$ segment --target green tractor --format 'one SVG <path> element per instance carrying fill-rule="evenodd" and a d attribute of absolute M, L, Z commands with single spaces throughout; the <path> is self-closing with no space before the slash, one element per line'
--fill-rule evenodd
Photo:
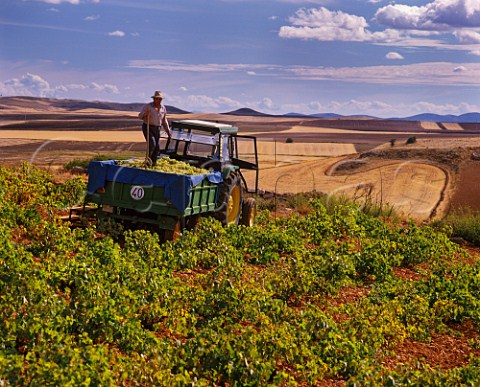
<path fill-rule="evenodd" d="M 96 213 L 97 219 L 111 218 L 132 223 L 148 224 L 165 233 L 165 239 L 171 239 L 184 228 L 191 228 L 202 215 L 214 216 L 224 225 L 230 224 L 252 226 L 256 213 L 256 200 L 252 197 L 247 197 L 247 193 L 258 193 L 258 159 L 256 138 L 252 136 L 239 135 L 237 127 L 231 125 L 197 120 L 180 120 L 171 122 L 171 138 L 163 133 L 160 150 L 160 161 L 164 158 L 176 160 L 201 169 L 204 173 L 190 175 L 160 171 L 145 167 L 129 166 L 128 162 L 120 162 L 113 160 L 91 162 L 88 169 L 89 177 L 85 202 L 97 204 Z M 244 170 L 255 170 L 254 181 L 248 184 L 242 172 Z M 249 184 L 254 186 L 250 190 Z"/>

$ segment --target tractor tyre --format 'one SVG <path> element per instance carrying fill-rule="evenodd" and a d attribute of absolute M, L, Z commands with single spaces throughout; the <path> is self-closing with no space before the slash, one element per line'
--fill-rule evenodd
<path fill-rule="evenodd" d="M 238 174 L 232 172 L 224 181 L 221 187 L 219 194 L 217 206 L 218 209 L 213 216 L 225 226 L 231 224 L 238 225 L 240 220 L 242 199 L 242 189 L 241 180 Z"/>
<path fill-rule="evenodd" d="M 240 224 L 250 227 L 254 225 L 255 224 L 256 212 L 256 200 L 253 198 L 248 198 L 243 202 L 242 209 L 242 213 L 241 217 Z"/>

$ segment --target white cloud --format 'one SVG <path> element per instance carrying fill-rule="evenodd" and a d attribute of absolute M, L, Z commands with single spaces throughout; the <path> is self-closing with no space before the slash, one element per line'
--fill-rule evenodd
<path fill-rule="evenodd" d="M 278 36 L 287 39 L 330 41 L 368 42 L 376 44 L 407 47 L 432 47 L 452 50 L 475 51 L 477 47 L 467 47 L 480 44 L 480 0 L 435 0 L 425 6 L 412 6 L 400 4 L 392 4 L 378 9 L 372 21 L 385 25 L 390 28 L 374 32 L 364 17 L 350 14 L 340 11 L 331 11 L 324 7 L 307 9 L 303 8 L 296 11 L 294 15 L 288 19 L 290 24 L 280 27 Z M 431 39 L 430 36 L 454 33 L 461 45 L 447 44 L 443 41 Z M 478 32 L 468 27 L 479 27 Z"/>
<path fill-rule="evenodd" d="M 402 102 L 387 102 L 376 100 L 367 100 L 352 99 L 348 100 L 334 100 L 324 103 L 317 101 L 311 101 L 306 104 L 285 104 L 280 106 L 279 109 L 285 112 L 300 112 L 305 114 L 326 113 L 335 113 L 345 115 L 371 115 L 379 117 L 405 117 L 421 113 L 452 114 L 461 114 L 480 110 L 480 105 L 475 105 L 463 102 L 456 104 L 447 103 L 443 104 L 437 104 L 425 101 L 413 101 L 408 103 Z"/>
<path fill-rule="evenodd" d="M 422 63 L 405 65 L 387 66 L 349 67 L 338 68 L 306 67 L 297 66 L 288 70 L 297 79 L 301 79 L 311 81 L 329 81 L 391 85 L 414 85 L 457 86 L 480 86 L 480 63 L 472 63 L 468 64 L 468 72 L 454 71 L 454 69 L 463 65 L 444 62 L 436 62 L 434 63 Z"/>
<path fill-rule="evenodd" d="M 335 1 L 336 0 L 278 0 L 279 2 L 295 4 L 303 4 L 308 3 L 322 5 L 326 5 L 331 3 Z M 258 1 L 256 0 L 251 0 L 254 1 Z"/>
<path fill-rule="evenodd" d="M 177 96 L 173 95 L 169 95 L 166 100 L 169 105 L 173 105 L 192 112 L 204 111 L 210 111 L 225 112 L 234 110 L 245 107 L 249 107 L 253 109 L 260 109 L 260 107 L 266 108 L 273 105 L 273 102 L 267 98 L 261 101 L 251 102 L 242 102 L 225 96 L 213 97 L 205 95 L 196 95 L 192 94 L 187 96 L 183 94 Z M 186 87 L 185 90 L 181 87 L 182 91 L 186 91 Z"/>
<path fill-rule="evenodd" d="M 480 27 L 480 2 L 477 0 L 436 0 L 423 6 L 411 6 L 400 4 L 391 4 L 381 8 L 375 13 L 375 20 L 384 25 L 398 29 L 438 30 L 445 30 L 450 28 L 467 27 Z"/>
<path fill-rule="evenodd" d="M 421 101 L 409 106 L 409 110 L 413 112 L 413 114 L 422 113 L 448 114 L 453 114 L 457 115 L 469 112 L 474 112 L 479 110 L 480 106 L 476 106 L 471 104 L 462 102 L 458 104 L 453 104 L 449 103 L 445 104 L 436 104 L 431 102 Z"/>
<path fill-rule="evenodd" d="M 57 5 L 65 3 L 74 5 L 78 5 L 83 2 L 84 3 L 98 3 L 101 1 L 99 0 L 53 0 L 36 0 L 37 2 L 41 2 L 49 4 L 53 4 Z"/>
<path fill-rule="evenodd" d="M 88 16 L 83 19 L 86 21 L 94 21 L 100 19 L 100 15 L 90 15 L 92 16 Z"/>
<path fill-rule="evenodd" d="M 100 84 L 93 82 L 88 85 L 76 83 L 52 86 L 49 82 L 39 75 L 28 73 L 20 78 L 12 78 L 0 84 L 0 90 L 3 95 L 16 95 L 42 97 L 60 98 L 70 91 L 79 91 L 94 90 L 92 91 L 108 94 L 120 94 L 117 86 L 110 84 Z"/>
<path fill-rule="evenodd" d="M 467 68 L 464 66 L 457 66 L 459 67 L 455 67 L 453 70 L 453 72 L 460 72 L 467 71 Z"/>
<path fill-rule="evenodd" d="M 301 9 L 296 12 L 295 15 L 289 18 L 292 26 L 282 26 L 279 32 L 279 36 L 283 38 L 314 39 L 325 41 L 339 40 L 350 41 L 359 41 L 368 40 L 366 28 L 368 25 L 367 21 L 362 17 L 348 14 L 341 11 L 331 11 L 326 8 L 322 7 L 318 9 Z"/>
<path fill-rule="evenodd" d="M 121 37 L 125 36 L 125 32 L 118 30 L 108 33 L 109 36 L 117 37 Z"/>
<path fill-rule="evenodd" d="M 453 33 L 455 37 L 456 37 L 461 44 L 480 44 L 480 33 L 470 30 L 465 30 L 461 29 L 463 30 L 458 30 Z"/>
<path fill-rule="evenodd" d="M 321 102 L 317 101 L 310 101 L 307 105 L 309 110 L 312 112 L 316 113 L 320 113 L 324 112 L 325 108 L 323 104 Z M 303 107 L 299 106 L 293 107 L 292 105 L 292 109 L 289 110 L 299 110 Z"/>
<path fill-rule="evenodd" d="M 432 20 L 426 18 L 426 7 L 409 6 L 400 4 L 396 4 L 383 7 L 378 10 L 375 15 L 375 20 L 381 24 L 389 26 L 398 29 L 410 29 L 414 30 L 416 29 L 421 30 L 425 29 L 429 30 L 432 29 L 436 29 L 439 27 L 433 25 Z"/>
<path fill-rule="evenodd" d="M 168 71 L 173 71 L 204 72 L 231 72 L 235 71 L 242 72 L 267 70 L 279 67 L 276 65 L 266 65 L 260 64 L 256 65 L 250 64 L 218 64 L 214 63 L 204 64 L 191 64 L 178 61 L 143 60 L 130 60 L 127 67 L 134 68 Z"/>
<path fill-rule="evenodd" d="M 447 103 L 445 104 L 437 104 L 425 101 L 414 101 L 407 103 L 391 103 L 375 100 L 364 100 L 353 99 L 349 100 L 334 100 L 324 104 L 318 101 L 312 101 L 307 104 L 309 110 L 305 111 L 305 105 L 282 105 L 280 108 L 284 111 L 300 111 L 307 114 L 324 113 L 335 113 L 345 115 L 353 115 L 366 114 L 381 117 L 405 117 L 421 113 L 452 114 L 456 115 L 480 110 L 480 105 L 475 105 L 463 102 L 456 104 Z"/>
<path fill-rule="evenodd" d="M 91 89 L 101 92 L 105 92 L 109 94 L 119 94 L 119 90 L 117 87 L 117 86 L 109 84 L 100 84 L 93 82 L 91 84 Z"/>
<path fill-rule="evenodd" d="M 390 104 L 380 101 L 361 101 L 353 99 L 347 101 L 333 101 L 327 105 L 327 109 L 333 111 L 337 111 L 350 112 L 347 114 L 365 114 L 365 112 L 370 112 L 370 114 L 377 114 L 392 109 L 392 106 Z"/>
<path fill-rule="evenodd" d="M 55 90 L 52 89 L 47 81 L 41 77 L 34 74 L 28 73 L 20 78 L 15 78 L 5 81 L 2 88 L 2 94 L 13 95 L 38 96 L 41 97 L 49 97 L 54 95 Z"/>
<path fill-rule="evenodd" d="M 396 52 L 388 52 L 385 57 L 388 59 L 395 60 L 401 60 L 405 58 L 400 54 Z"/>
<path fill-rule="evenodd" d="M 167 100 L 173 104 L 180 104 L 185 108 L 189 110 L 202 110 L 206 109 L 207 111 L 211 109 L 218 109 L 219 105 L 214 98 L 204 95 L 190 95 L 183 98 L 176 98 L 172 96 Z"/>
<path fill-rule="evenodd" d="M 275 110 L 275 107 L 273 102 L 270 98 L 264 97 L 266 98 L 263 98 L 259 106 L 261 108 L 267 109 L 270 110 Z"/>
<path fill-rule="evenodd" d="M 65 85 L 68 90 L 85 90 L 89 88 L 86 85 L 82 84 L 69 84 Z"/>
<path fill-rule="evenodd" d="M 54 4 L 58 5 L 59 4 L 66 3 L 74 5 L 76 5 L 80 4 L 80 0 L 37 0 L 37 1 L 49 4 Z"/>
<path fill-rule="evenodd" d="M 222 96 L 217 98 L 216 99 L 217 103 L 227 109 L 237 109 L 242 107 L 246 105 L 244 105 L 240 102 L 229 97 Z"/>
<path fill-rule="evenodd" d="M 372 32 L 368 28 L 369 25 L 364 17 L 353 15 L 340 11 L 331 11 L 326 8 L 322 7 L 318 9 L 301 9 L 296 12 L 294 17 L 288 18 L 292 26 L 282 26 L 279 31 L 278 35 L 282 38 L 311 40 L 328 41 L 377 42 L 386 42 L 397 41 L 403 38 L 406 34 L 392 29 L 387 29 L 383 31 Z"/>
<path fill-rule="evenodd" d="M 140 68 L 149 70 L 203 73 L 255 72 L 257 76 L 274 77 L 280 79 L 292 79 L 310 81 L 331 81 L 376 84 L 442 85 L 449 86 L 480 85 L 480 63 L 474 63 L 468 64 L 469 72 L 468 76 L 460 72 L 453 72 L 453 69 L 463 65 L 462 63 L 436 62 L 430 62 L 401 65 L 354 67 L 342 67 L 286 66 L 263 64 L 187 64 L 180 62 L 153 60 L 147 61 L 130 61 L 129 66 L 133 68 Z"/>
<path fill-rule="evenodd" d="M 265 97 L 260 100 L 248 101 L 239 101 L 226 96 L 212 97 L 205 95 L 192 95 L 194 94 L 186 96 L 176 96 L 172 95 L 167 97 L 168 104 L 180 107 L 185 110 L 194 112 L 203 111 L 211 111 L 226 112 L 246 107 L 264 112 L 268 112 L 279 111 L 279 106 L 276 105 L 271 98 Z"/>
<path fill-rule="evenodd" d="M 341 28 L 345 28 L 349 30 L 360 28 L 362 29 L 369 26 L 364 17 L 357 16 L 348 14 L 341 11 L 331 11 L 324 7 L 316 9 L 313 8 L 309 9 L 302 8 L 296 12 L 295 16 L 289 18 L 289 21 L 295 26 L 318 27 L 329 26 Z"/>

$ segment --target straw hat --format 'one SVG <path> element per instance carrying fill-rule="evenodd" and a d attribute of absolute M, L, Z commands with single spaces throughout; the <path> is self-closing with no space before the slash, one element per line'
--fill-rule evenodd
<path fill-rule="evenodd" d="M 159 98 L 163 99 L 164 98 L 162 92 L 160 91 L 155 91 L 153 96 L 150 98 Z"/>

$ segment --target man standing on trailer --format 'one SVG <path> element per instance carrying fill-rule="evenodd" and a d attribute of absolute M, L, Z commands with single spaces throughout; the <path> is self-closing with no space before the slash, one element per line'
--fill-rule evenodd
<path fill-rule="evenodd" d="M 144 105 L 139 115 L 139 119 L 143 120 L 142 129 L 145 138 L 147 142 L 148 149 L 147 150 L 147 160 L 153 167 L 156 163 L 160 149 L 159 147 L 160 143 L 160 125 L 164 129 L 168 136 L 171 137 L 171 133 L 167 119 L 167 114 L 165 106 L 162 104 L 163 94 L 159 91 L 155 91 L 153 97 L 152 95 L 153 102 Z"/>

